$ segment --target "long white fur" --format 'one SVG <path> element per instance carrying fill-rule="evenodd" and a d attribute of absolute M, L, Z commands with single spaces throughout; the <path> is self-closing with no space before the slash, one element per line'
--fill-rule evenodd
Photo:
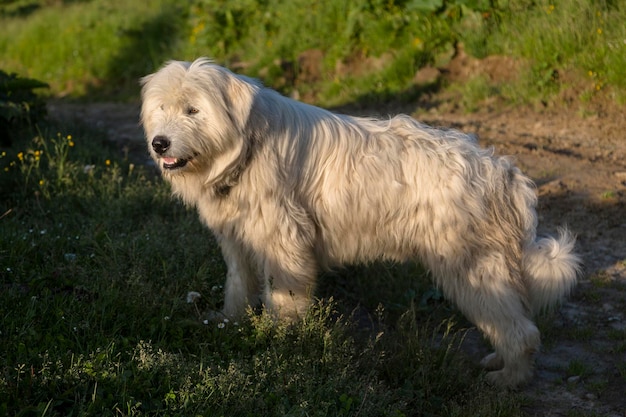
<path fill-rule="evenodd" d="M 487 378 L 500 385 L 514 386 L 528 380 L 532 373 L 532 356 L 540 344 L 539 332 L 532 320 L 533 314 L 558 302 L 575 285 L 580 259 L 573 253 L 574 239 L 566 230 L 557 238 L 536 239 L 536 195 L 532 182 L 506 158 L 494 156 L 492 151 L 479 148 L 472 138 L 458 131 L 433 129 L 403 114 L 386 121 L 338 115 L 282 96 L 251 79 L 233 73 L 203 58 L 190 63 L 170 61 L 159 71 L 142 79 L 142 120 L 150 151 L 177 196 L 197 209 L 201 218 L 219 240 L 228 269 L 223 314 L 234 317 L 243 313 L 247 305 L 260 302 L 279 317 L 297 317 L 309 306 L 319 270 L 333 266 L 386 259 L 400 262 L 413 259 L 425 264 L 446 296 L 488 336 L 496 351 L 482 361 L 491 370 Z M 164 154 L 155 153 L 153 140 L 165 137 L 171 145 Z M 167 169 L 163 158 L 189 161 L 183 168 Z"/>

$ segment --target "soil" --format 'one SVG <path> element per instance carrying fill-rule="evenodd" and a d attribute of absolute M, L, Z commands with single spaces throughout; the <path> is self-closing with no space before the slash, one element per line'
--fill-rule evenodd
<path fill-rule="evenodd" d="M 558 227 L 566 226 L 578 236 L 577 249 L 584 261 L 584 271 L 574 292 L 559 310 L 540 323 L 544 337 L 544 348 L 537 356 L 536 375 L 532 382 L 519 391 L 526 397 L 524 409 L 530 416 L 626 416 L 626 119 L 622 111 L 599 111 L 589 117 L 568 109 L 554 110 L 485 106 L 487 110 L 466 114 L 446 105 L 429 108 L 422 105 L 391 105 L 384 113 L 409 113 L 428 124 L 459 129 L 477 135 L 482 146 L 494 146 L 497 153 L 514 156 L 519 167 L 536 182 L 539 196 L 539 233 L 554 233 Z M 48 112 L 55 118 L 77 120 L 103 129 L 120 150 L 137 163 L 149 163 L 142 132 L 139 123 L 139 104 L 102 103 L 80 104 L 52 102 Z M 470 337 L 477 360 L 487 351 L 479 337 Z"/>

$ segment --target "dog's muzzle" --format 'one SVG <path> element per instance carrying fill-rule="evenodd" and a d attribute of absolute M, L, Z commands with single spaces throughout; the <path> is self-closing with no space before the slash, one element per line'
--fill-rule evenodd
<path fill-rule="evenodd" d="M 170 157 L 163 156 L 169 149 L 171 146 L 171 142 L 166 136 L 158 135 L 153 138 L 151 145 L 154 151 L 162 160 L 164 169 L 174 169 L 184 167 L 188 163 L 189 159 L 185 159 Z"/>

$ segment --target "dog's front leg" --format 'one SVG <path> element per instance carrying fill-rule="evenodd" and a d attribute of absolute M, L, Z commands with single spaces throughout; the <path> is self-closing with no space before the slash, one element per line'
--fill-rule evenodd
<path fill-rule="evenodd" d="M 260 290 L 260 284 L 258 276 L 258 272 L 244 247 L 235 241 L 224 237 L 220 237 L 219 242 L 223 256 L 227 266 L 227 277 L 225 287 L 225 291 L 224 306 L 222 312 L 226 317 L 233 318 L 240 317 L 249 305 L 257 304 Z"/>
<path fill-rule="evenodd" d="M 287 271 L 276 265 L 265 270 L 264 279 L 263 302 L 267 311 L 277 317 L 289 320 L 294 320 L 302 317 L 310 307 L 313 293 L 315 289 L 315 273 L 294 275 L 291 271 Z"/>
<path fill-rule="evenodd" d="M 264 267 L 264 273 L 263 302 L 266 309 L 276 316 L 292 320 L 301 317 L 305 314 L 311 303 L 318 271 L 317 263 L 312 248 L 308 249 L 297 244 L 302 242 L 284 241 L 278 238 L 269 245 Z"/>

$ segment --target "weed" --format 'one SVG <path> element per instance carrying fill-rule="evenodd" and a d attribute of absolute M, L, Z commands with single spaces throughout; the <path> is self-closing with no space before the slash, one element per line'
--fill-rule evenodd
<path fill-rule="evenodd" d="M 567 370 L 567 374 L 570 376 L 578 376 L 582 378 L 586 377 L 592 374 L 592 368 L 587 364 L 582 361 L 577 359 L 570 360 Z"/>
<path fill-rule="evenodd" d="M 484 77 L 477 76 L 462 84 L 455 87 L 460 93 L 462 107 L 468 112 L 474 112 L 480 109 L 485 100 L 498 94 L 498 89 Z"/>
<path fill-rule="evenodd" d="M 622 353 L 626 352 L 626 330 L 610 329 L 608 332 L 608 337 L 616 343 L 613 349 L 616 353 Z"/>
<path fill-rule="evenodd" d="M 595 327 L 589 326 L 577 326 L 572 328 L 567 332 L 570 337 L 575 340 L 582 341 L 588 341 L 592 340 L 597 331 Z"/>
<path fill-rule="evenodd" d="M 604 391 L 606 391 L 607 388 L 609 384 L 608 379 L 604 378 L 600 378 L 602 379 L 591 381 L 586 382 L 586 387 L 593 393 L 597 396 L 601 396 Z"/>
<path fill-rule="evenodd" d="M 614 285 L 614 281 L 610 275 L 603 271 L 594 274 L 590 277 L 590 281 L 594 287 L 599 288 L 606 288 Z M 600 296 L 594 292 L 592 298 L 595 299 Z"/>
<path fill-rule="evenodd" d="M 617 369 L 619 374 L 624 381 L 625 383 L 626 381 L 626 362 L 622 362 L 618 364 L 617 365 Z"/>
<path fill-rule="evenodd" d="M 601 194 L 601 198 L 604 200 L 611 200 L 615 198 L 616 196 L 616 192 L 612 190 L 608 190 L 610 191 L 606 191 Z"/>

